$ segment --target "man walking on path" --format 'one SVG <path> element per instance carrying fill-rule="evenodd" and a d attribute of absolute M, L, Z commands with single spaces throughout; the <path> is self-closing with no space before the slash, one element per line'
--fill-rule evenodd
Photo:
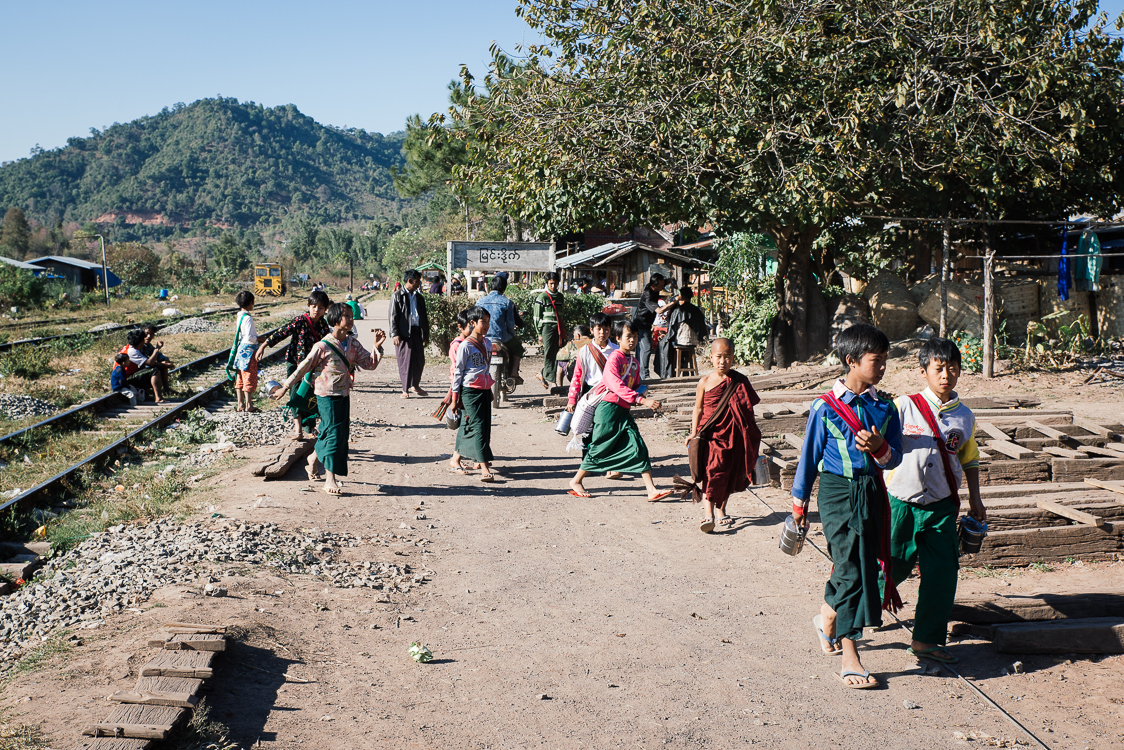
<path fill-rule="evenodd" d="M 411 387 L 419 395 L 424 396 L 428 394 L 419 386 L 425 362 L 424 353 L 429 337 L 429 322 L 424 299 L 419 291 L 422 278 L 419 271 L 412 269 L 405 272 L 402 285 L 392 295 L 388 312 L 390 335 L 394 343 L 402 389 L 402 398 L 408 398 Z"/>
<path fill-rule="evenodd" d="M 563 331 L 562 310 L 565 297 L 558 290 L 558 273 L 552 272 L 546 275 L 545 290 L 535 298 L 533 309 L 534 324 L 544 348 L 544 362 L 542 370 L 538 377 L 544 388 L 549 389 L 553 385 L 557 385 L 557 355 L 563 341 Z"/>

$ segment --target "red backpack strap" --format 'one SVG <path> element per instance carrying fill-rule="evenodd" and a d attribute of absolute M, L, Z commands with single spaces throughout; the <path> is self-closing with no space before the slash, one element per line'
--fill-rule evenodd
<path fill-rule="evenodd" d="M 950 454 L 943 436 L 940 430 L 931 406 L 922 394 L 911 394 L 909 398 L 921 414 L 938 444 L 943 467 L 949 488 L 956 501 L 958 516 L 960 505 L 959 492 L 951 466 L 950 459 Z"/>

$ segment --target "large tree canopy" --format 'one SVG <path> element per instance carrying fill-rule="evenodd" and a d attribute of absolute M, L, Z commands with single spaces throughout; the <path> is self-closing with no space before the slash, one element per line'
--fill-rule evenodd
<path fill-rule="evenodd" d="M 811 247 L 827 225 L 844 217 L 886 211 L 935 216 L 1007 216 L 1118 208 L 1113 186 L 1120 164 L 1121 40 L 1109 36 L 1093 0 L 869 0 L 843 3 L 806 0 L 521 0 L 521 14 L 549 40 L 517 67 L 500 58 L 483 83 L 488 95 L 467 99 L 453 114 L 471 124 L 470 165 L 455 172 L 490 201 L 525 216 L 546 232 L 559 233 L 617 218 L 635 224 L 645 220 L 710 222 L 723 231 L 751 229 L 769 233 L 778 246 L 776 358 L 783 366 L 823 346 L 814 272 L 823 280 L 832 274 Z"/>

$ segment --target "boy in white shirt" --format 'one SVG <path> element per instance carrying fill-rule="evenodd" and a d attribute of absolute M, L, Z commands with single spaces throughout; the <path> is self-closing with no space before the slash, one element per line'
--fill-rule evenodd
<path fill-rule="evenodd" d="M 253 406 L 252 399 L 258 383 L 258 339 L 252 314 L 255 297 L 250 291 L 242 290 L 236 297 L 235 302 L 240 308 L 237 318 L 235 343 L 232 347 L 231 358 L 233 368 L 237 371 L 234 380 L 234 389 L 237 395 L 238 403 L 236 411 L 254 412 L 259 411 Z"/>
<path fill-rule="evenodd" d="M 947 625 L 955 597 L 958 575 L 959 542 L 956 525 L 960 506 L 958 488 L 965 480 L 968 488 L 971 517 L 984 522 L 987 515 L 979 494 L 979 449 L 975 439 L 975 417 L 953 391 L 961 372 L 961 354 L 954 341 L 934 336 L 919 351 L 921 373 L 928 386 L 922 393 L 896 399 L 902 428 L 902 463 L 886 476 L 891 512 L 891 573 L 895 586 L 905 580 L 919 562 L 921 575 L 910 654 L 946 663 L 959 661 L 946 650 Z"/>

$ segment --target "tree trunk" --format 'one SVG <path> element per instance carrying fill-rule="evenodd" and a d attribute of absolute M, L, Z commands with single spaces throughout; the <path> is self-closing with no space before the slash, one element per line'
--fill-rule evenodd
<path fill-rule="evenodd" d="M 810 229 L 800 232 L 785 228 L 771 233 L 778 247 L 778 266 L 775 284 L 778 311 L 776 323 L 773 328 L 772 349 L 777 366 L 786 368 L 795 362 L 806 360 L 814 353 L 827 348 L 829 331 L 825 301 L 812 273 L 813 260 L 811 250 L 812 243 L 819 233 L 819 229 Z"/>

